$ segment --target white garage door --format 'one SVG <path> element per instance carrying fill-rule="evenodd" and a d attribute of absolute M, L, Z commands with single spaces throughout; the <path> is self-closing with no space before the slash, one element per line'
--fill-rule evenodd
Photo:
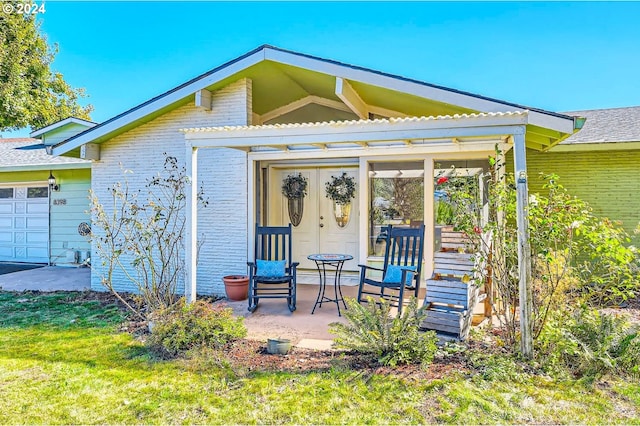
<path fill-rule="evenodd" d="M 0 261 L 48 263 L 49 212 L 48 186 L 31 186 L 9 187 L 0 187 Z"/>

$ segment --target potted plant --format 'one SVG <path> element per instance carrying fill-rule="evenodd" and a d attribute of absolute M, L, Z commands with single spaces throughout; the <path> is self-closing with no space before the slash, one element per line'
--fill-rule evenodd
<path fill-rule="evenodd" d="M 334 216 L 339 227 L 344 228 L 348 223 L 350 218 L 351 206 L 351 201 L 355 196 L 356 186 L 354 177 L 348 176 L 346 172 L 343 172 L 341 176 L 332 176 L 330 181 L 325 183 L 326 197 L 333 201 L 333 206 Z"/>
<path fill-rule="evenodd" d="M 241 301 L 247 299 L 248 295 L 248 291 L 249 277 L 245 275 L 228 275 L 223 277 L 223 281 L 225 286 L 225 292 L 229 300 L 236 301 Z"/>
<path fill-rule="evenodd" d="M 300 173 L 296 174 L 290 174 L 283 180 L 281 189 L 283 195 L 288 199 L 288 211 L 291 222 L 293 226 L 298 226 L 300 223 L 302 218 L 304 206 L 304 198 L 307 194 L 307 188 L 308 182 L 307 178 Z"/>

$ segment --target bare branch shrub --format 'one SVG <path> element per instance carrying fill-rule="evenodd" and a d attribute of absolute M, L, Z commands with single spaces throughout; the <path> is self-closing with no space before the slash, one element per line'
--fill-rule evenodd
<path fill-rule="evenodd" d="M 154 311 L 174 305 L 178 301 L 177 291 L 179 283 L 184 282 L 184 235 L 186 220 L 184 212 L 186 205 L 186 191 L 189 181 L 184 168 L 179 166 L 176 158 L 165 155 L 164 169 L 148 181 L 142 190 L 132 190 L 125 175 L 134 172 L 123 169 L 123 181 L 115 184 L 109 189 L 110 199 L 107 207 L 100 201 L 95 193 L 91 191 L 91 209 L 93 217 L 92 240 L 102 262 L 102 284 L 142 320 Z M 121 294 L 115 281 L 118 271 L 122 273 L 140 295 L 140 306 L 131 306 Z M 200 207 L 208 205 L 201 187 L 198 197 Z"/>

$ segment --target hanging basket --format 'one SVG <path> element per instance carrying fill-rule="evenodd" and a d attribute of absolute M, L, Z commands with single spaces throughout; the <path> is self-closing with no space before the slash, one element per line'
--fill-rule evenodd
<path fill-rule="evenodd" d="M 351 209 L 352 205 L 351 202 L 344 204 L 338 204 L 335 200 L 333 203 L 333 212 L 336 222 L 341 229 L 347 226 L 349 222 L 351 214 Z"/>
<path fill-rule="evenodd" d="M 298 226 L 302 220 L 304 208 L 304 198 L 288 198 L 288 212 L 290 221 L 293 226 Z"/>
<path fill-rule="evenodd" d="M 308 180 L 301 173 L 288 175 L 283 181 L 281 189 L 283 195 L 288 199 L 287 207 L 290 221 L 293 226 L 298 226 L 302 220 L 304 208 L 304 198 L 307 193 Z"/>

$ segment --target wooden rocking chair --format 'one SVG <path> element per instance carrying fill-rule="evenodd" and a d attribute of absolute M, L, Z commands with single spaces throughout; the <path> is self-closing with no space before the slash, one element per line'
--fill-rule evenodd
<path fill-rule="evenodd" d="M 288 226 L 279 227 L 273 226 L 256 226 L 255 239 L 254 262 L 248 262 L 250 278 L 249 285 L 248 310 L 253 313 L 257 307 L 260 298 L 286 298 L 290 312 L 296 311 L 296 269 L 299 263 L 292 261 L 292 227 L 290 223 Z"/>
<path fill-rule="evenodd" d="M 359 303 L 368 302 L 362 296 L 372 296 L 375 301 L 382 299 L 388 300 L 391 306 L 397 307 L 399 315 L 401 313 L 404 301 L 404 290 L 411 290 L 417 299 L 420 286 L 421 268 L 422 269 L 425 226 L 422 224 L 416 227 L 411 228 L 387 226 L 381 234 L 386 233 L 386 244 L 383 268 L 364 265 L 358 265 L 361 269 L 359 288 L 357 299 Z M 369 271 L 376 271 L 383 276 L 379 278 L 369 277 Z"/>

